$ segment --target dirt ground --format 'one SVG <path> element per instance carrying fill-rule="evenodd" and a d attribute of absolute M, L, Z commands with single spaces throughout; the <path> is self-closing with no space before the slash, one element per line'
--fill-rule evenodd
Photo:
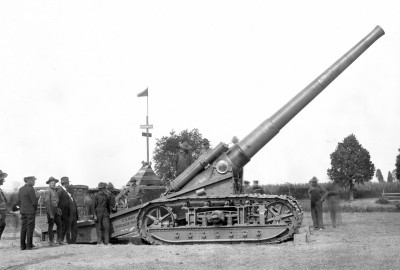
<path fill-rule="evenodd" d="M 400 213 L 381 213 L 342 213 L 342 224 L 335 229 L 330 225 L 328 214 L 324 216 L 326 225 L 326 229 L 322 231 L 313 231 L 308 243 L 296 244 L 292 241 L 273 245 L 242 244 L 230 245 L 215 244 L 170 246 L 128 245 L 99 246 L 95 245 L 67 245 L 48 248 L 46 243 L 41 243 L 38 238 L 34 240 L 40 249 L 28 251 L 20 251 L 18 239 L 13 239 L 12 230 L 8 229 L 0 243 L 0 269 L 114 269 L 192 269 L 338 269 L 399 269 L 400 263 L 399 253 L 400 249 Z M 310 213 L 306 212 L 303 224 L 311 225 Z M 19 237 L 17 231 L 15 237 Z"/>

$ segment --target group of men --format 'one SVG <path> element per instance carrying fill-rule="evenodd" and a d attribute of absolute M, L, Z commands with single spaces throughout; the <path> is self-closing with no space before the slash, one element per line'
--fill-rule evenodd
<path fill-rule="evenodd" d="M 65 176 L 61 178 L 61 185 L 57 189 L 56 183 L 60 181 L 51 176 L 46 183 L 50 187 L 45 191 L 44 200 L 46 209 L 48 225 L 49 243 L 50 246 L 76 243 L 77 233 L 77 226 L 78 214 L 76 204 L 73 198 L 71 190 L 69 187 L 69 178 Z M 19 211 L 21 216 L 20 246 L 21 250 L 29 250 L 37 248 L 33 243 L 33 236 L 35 228 L 35 220 L 40 198 L 37 197 L 34 187 L 37 179 L 33 176 L 29 176 L 24 178 L 25 185 L 18 190 L 18 199 L 11 210 L 15 211 Z M 0 239 L 6 224 L 5 223 L 6 214 L 7 210 L 6 205 L 7 201 L 3 193 L 0 188 Z M 3 185 L 5 178 L 9 175 L 0 170 L 0 185 Z M 54 238 L 53 227 L 56 223 L 57 238 L 55 242 Z"/>
<path fill-rule="evenodd" d="M 68 177 L 65 176 L 61 178 L 61 184 L 57 189 L 55 184 L 59 182 L 59 180 L 51 176 L 46 182 L 49 186 L 45 192 L 44 201 L 46 206 L 46 210 L 48 223 L 48 227 L 49 245 L 52 246 L 65 244 L 64 239 L 66 239 L 66 243 L 71 244 L 76 244 L 77 232 L 77 227 L 78 213 L 76 203 L 72 194 L 72 189 L 70 189 L 70 183 Z M 56 223 L 56 242 L 54 239 L 53 227 Z"/>
<path fill-rule="evenodd" d="M 64 176 L 61 181 L 51 176 L 47 181 L 48 186 L 44 196 L 48 225 L 49 246 L 53 246 L 67 244 L 75 244 L 77 236 L 77 228 L 78 212 L 68 177 Z M 117 206 L 132 207 L 141 204 L 144 193 L 143 189 L 137 184 L 137 179 L 132 177 L 127 186 L 116 196 L 107 188 L 107 184 L 103 182 L 98 183 L 99 191 L 93 196 L 90 208 L 92 209 L 93 217 L 96 223 L 96 228 L 98 244 L 110 245 L 110 214 L 116 212 Z M 25 185 L 18 190 L 18 201 L 15 207 L 17 207 L 21 215 L 21 250 L 32 249 L 36 248 L 33 244 L 33 235 L 35 227 L 35 218 L 38 206 L 38 200 L 34 187 L 36 180 L 34 176 L 24 177 Z M 191 147 L 186 141 L 179 144 L 180 148 L 176 156 L 175 167 L 177 176 L 193 163 L 193 158 L 190 152 Z M 6 210 L 6 199 L 0 188 L 0 238 L 5 226 Z M 205 138 L 202 143 L 202 148 L 199 155 L 200 156 L 210 151 L 209 141 Z M 8 175 L 0 170 L 0 184 L 1 186 Z M 56 224 L 56 240 L 53 229 Z M 56 184 L 59 182 L 62 184 L 57 187 Z"/>
<path fill-rule="evenodd" d="M 337 224 L 338 212 L 339 191 L 337 186 L 333 183 L 329 184 L 326 189 L 322 186 L 318 184 L 318 180 L 315 176 L 309 181 L 310 187 L 308 191 L 309 199 L 310 197 L 311 214 L 313 225 L 314 230 L 322 230 L 324 229 L 322 209 L 323 202 L 327 199 L 328 201 L 328 208 L 330 213 L 330 217 L 332 222 L 332 226 L 335 228 Z"/>

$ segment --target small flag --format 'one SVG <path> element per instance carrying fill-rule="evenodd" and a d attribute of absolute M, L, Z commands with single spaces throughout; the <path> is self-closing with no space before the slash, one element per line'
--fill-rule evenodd
<path fill-rule="evenodd" d="M 148 88 L 145 89 L 145 90 L 137 94 L 137 97 L 141 97 L 148 96 Z"/>

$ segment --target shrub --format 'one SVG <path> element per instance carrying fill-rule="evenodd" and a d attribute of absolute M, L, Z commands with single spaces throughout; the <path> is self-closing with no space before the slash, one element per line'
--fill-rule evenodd
<path fill-rule="evenodd" d="M 384 198 L 380 198 L 376 201 L 375 202 L 375 203 L 380 204 L 388 204 L 388 200 L 382 199 Z"/>

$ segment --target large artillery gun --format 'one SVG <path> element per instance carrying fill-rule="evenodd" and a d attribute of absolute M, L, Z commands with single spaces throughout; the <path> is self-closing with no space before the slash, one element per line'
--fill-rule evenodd
<path fill-rule="evenodd" d="M 292 119 L 321 92 L 356 59 L 384 34 L 383 28 L 377 27 L 273 115 L 267 119 L 240 141 L 230 147 L 223 143 L 219 143 L 215 148 L 200 157 L 180 175 L 175 180 L 171 181 L 164 196 L 131 208 L 126 209 L 111 215 L 111 239 L 140 239 L 152 244 L 220 243 L 240 243 L 244 242 L 263 243 L 277 243 L 291 238 L 297 229 L 301 226 L 303 215 L 300 205 L 293 197 L 287 196 L 252 194 L 243 194 L 240 173 L 243 168 L 258 151 L 262 148 Z M 88 221 L 79 225 L 78 242 L 96 242 L 93 222 Z"/>

